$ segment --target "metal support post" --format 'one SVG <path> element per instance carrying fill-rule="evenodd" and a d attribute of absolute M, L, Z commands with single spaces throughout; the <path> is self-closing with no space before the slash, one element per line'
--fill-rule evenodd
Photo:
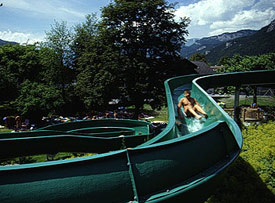
<path fill-rule="evenodd" d="M 240 90 L 240 86 L 236 86 L 235 89 L 234 105 L 234 120 L 237 121 L 239 120 L 239 115 L 240 111 L 239 110 L 239 100 Z"/>

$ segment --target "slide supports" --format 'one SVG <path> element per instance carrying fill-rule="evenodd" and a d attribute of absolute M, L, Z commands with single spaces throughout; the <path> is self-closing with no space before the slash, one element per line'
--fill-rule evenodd
<path fill-rule="evenodd" d="M 236 86 L 235 89 L 234 105 L 234 120 L 237 122 L 239 118 L 239 100 L 240 90 L 240 86 Z"/>

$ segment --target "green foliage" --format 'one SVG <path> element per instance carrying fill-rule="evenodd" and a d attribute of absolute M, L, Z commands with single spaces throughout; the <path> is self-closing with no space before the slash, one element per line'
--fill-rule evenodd
<path fill-rule="evenodd" d="M 171 76 L 170 73 L 177 74 L 181 74 L 179 69 L 176 71 L 171 71 L 174 63 L 179 63 L 180 59 L 179 52 L 181 43 L 185 40 L 183 36 L 187 34 L 186 28 L 189 22 L 186 18 L 177 23 L 174 19 L 173 5 L 161 0 L 155 1 L 151 0 L 141 1 L 136 1 L 117 0 L 102 9 L 102 21 L 100 24 L 100 35 L 105 44 L 108 44 L 111 51 L 123 56 L 115 61 L 123 66 L 118 65 L 121 75 L 119 79 L 121 83 L 120 89 L 122 100 L 127 101 L 131 104 L 135 105 L 136 109 L 140 109 L 144 103 L 151 103 L 154 108 L 162 106 L 164 101 L 163 88 L 163 81 Z"/>
<path fill-rule="evenodd" d="M 85 22 L 76 26 L 73 33 L 64 21 L 60 23 L 55 21 L 50 31 L 46 33 L 46 42 L 34 45 L 7 45 L 0 48 L 0 88 L 4 93 L 0 99 L 1 103 L 13 101 L 17 98 L 16 102 L 17 108 L 21 113 L 30 115 L 33 109 L 37 114 L 40 107 L 42 114 L 52 112 L 64 102 L 67 108 L 61 107 L 66 110 L 71 106 L 82 106 L 81 102 L 85 103 L 86 109 L 105 109 L 111 99 L 120 99 L 124 105 L 135 105 L 136 109 L 140 110 L 146 102 L 153 108 L 160 108 L 165 101 L 163 81 L 168 78 L 194 72 L 181 68 L 182 62 L 179 53 L 181 43 L 185 41 L 186 29 L 190 21 L 186 17 L 175 22 L 174 15 L 174 5 L 162 0 L 135 1 L 117 0 L 102 9 L 102 17 L 99 22 L 95 14 L 87 15 Z M 47 95 L 42 94 L 43 89 L 53 93 L 52 98 Z M 26 93 L 26 87 L 31 88 L 33 93 Z M 62 97 L 62 102 L 56 99 L 57 95 Z M 37 100 L 41 96 L 41 105 Z M 35 94 L 33 88 L 38 88 Z M 53 101 L 57 101 L 58 105 Z"/>
<path fill-rule="evenodd" d="M 44 46 L 43 42 L 39 47 L 39 59 L 43 70 L 42 71 L 40 75 L 41 75 L 41 81 L 48 84 L 51 83 L 56 84 L 60 84 L 60 72 L 57 67 L 59 67 L 60 63 L 58 59 L 58 56 L 56 52 L 52 49 Z"/>
<path fill-rule="evenodd" d="M 60 23 L 56 21 L 55 21 L 53 25 L 51 25 L 51 30 L 48 32 L 46 32 L 46 39 L 45 46 L 50 48 L 54 50 L 58 56 L 61 64 L 59 65 L 70 67 L 71 62 L 70 61 L 70 56 L 71 50 L 70 45 L 72 41 L 72 35 L 71 31 L 67 26 L 67 24 L 64 20 Z"/>
<path fill-rule="evenodd" d="M 231 58 L 226 57 L 222 58 L 220 62 L 223 66 L 217 70 L 218 73 L 239 72 L 245 71 L 266 70 L 271 70 L 275 69 L 275 53 L 269 53 L 271 54 L 266 54 L 258 56 L 242 56 L 238 54 L 236 54 Z M 250 92 L 254 92 L 254 98 L 256 101 L 256 86 L 250 86 L 252 87 L 243 88 L 242 86 L 241 91 L 249 93 Z M 234 88 L 232 87 L 228 87 L 223 90 L 221 88 L 220 94 L 221 93 L 233 93 Z M 224 90 L 227 90 L 227 92 L 225 91 Z"/>
<path fill-rule="evenodd" d="M 77 76 L 77 81 L 75 89 L 76 93 L 82 100 L 88 109 L 97 109 L 104 110 L 109 101 L 113 98 L 117 98 L 119 94 L 119 87 L 121 83 L 121 80 L 119 80 L 120 73 L 119 72 L 121 66 L 116 62 L 118 61 L 120 56 L 116 52 L 112 52 L 108 49 L 103 52 L 95 55 L 92 52 L 88 53 L 84 53 L 79 60 L 79 63 L 82 63 L 82 70 Z M 84 65 L 83 60 L 87 63 Z M 89 44 L 92 46 L 92 43 Z"/>
<path fill-rule="evenodd" d="M 65 102 L 71 102 L 67 101 L 68 97 L 66 93 L 66 86 L 72 83 L 73 79 L 75 79 L 75 73 L 72 66 L 72 55 L 73 53 L 71 47 L 73 39 L 72 35 L 72 31 L 68 28 L 66 22 L 62 21 L 60 24 L 55 20 L 55 24 L 51 26 L 51 30 L 48 32 L 46 32 L 46 42 L 40 46 L 50 48 L 53 52 L 48 55 L 46 54 L 44 59 L 54 65 L 54 69 L 48 69 L 49 74 L 54 75 L 55 85 L 58 86 L 62 93 L 62 97 Z M 47 51 L 48 54 L 51 51 Z M 48 74 L 46 72 L 45 76 Z"/>
<path fill-rule="evenodd" d="M 246 129 L 243 130 L 244 142 L 242 151 L 239 158 L 235 162 L 228 170 L 222 184 L 211 197 L 207 201 L 208 203 L 237 202 L 235 203 L 249 202 L 253 203 L 262 202 L 268 203 L 274 202 L 275 198 L 275 173 L 274 175 L 275 167 L 275 122 L 271 122 L 255 126 L 250 126 Z"/>
<path fill-rule="evenodd" d="M 206 57 L 206 55 L 201 53 L 196 53 L 192 55 L 189 59 L 189 60 L 194 61 L 199 61 L 203 62 L 208 63 Z"/>
<path fill-rule="evenodd" d="M 245 160 L 249 161 L 249 162 L 253 168 L 259 175 L 261 179 L 267 186 L 272 192 L 275 196 L 275 125 L 274 121 L 269 123 L 264 124 L 257 126 L 250 126 L 243 131 L 244 142 L 247 143 L 243 147 L 242 154 L 241 152 L 241 157 Z"/>
<path fill-rule="evenodd" d="M 44 115 L 48 115 L 49 112 L 54 112 L 64 104 L 64 102 L 61 96 L 61 92 L 55 86 L 51 85 L 47 85 L 40 83 L 35 82 L 31 82 L 27 80 L 21 84 L 20 96 L 16 99 L 16 103 L 17 109 L 21 114 L 27 116 L 31 118 L 40 118 Z"/>
<path fill-rule="evenodd" d="M 149 120 L 152 121 L 161 121 L 168 122 L 168 111 L 167 107 L 163 106 L 162 105 L 161 109 L 152 109 L 150 105 L 146 104 L 144 106 L 144 110 L 143 110 L 145 114 L 155 117 L 154 118 Z"/>
<path fill-rule="evenodd" d="M 13 131 L 11 129 L 3 128 L 1 130 L 0 128 L 0 133 L 5 133 Z"/>
<path fill-rule="evenodd" d="M 163 82 L 164 80 L 177 74 L 183 74 L 185 70 L 177 68 L 180 62 L 179 51 L 181 42 L 185 40 L 184 36 L 187 32 L 186 28 L 189 22 L 188 19 L 183 19 L 179 22 L 174 22 L 173 6 L 161 0 L 157 1 L 148 0 L 144 1 L 131 1 L 119 0 L 111 3 L 102 10 L 102 18 L 100 23 L 94 15 L 88 15 L 85 22 L 75 27 L 76 32 L 72 48 L 75 54 L 75 61 L 77 74 L 76 92 L 88 109 L 106 108 L 106 106 L 111 99 L 120 99 L 124 105 L 135 105 L 136 109 L 140 109 L 144 103 L 150 103 L 153 108 L 160 107 L 165 100 Z"/>
<path fill-rule="evenodd" d="M 97 47 L 95 45 L 97 39 L 96 39 L 98 31 L 98 20 L 95 13 L 91 15 L 87 15 L 86 18 L 85 22 L 77 25 L 74 29 L 73 41 L 72 42 L 71 47 L 73 54 L 72 59 L 74 68 L 76 69 L 78 73 L 82 71 L 85 67 L 86 63 L 85 59 L 90 59 L 85 57 L 81 58 L 86 54 L 91 54 L 90 56 L 94 59 L 96 59 Z"/>
<path fill-rule="evenodd" d="M 74 52 L 74 60 L 75 68 L 78 73 L 75 88 L 76 95 L 80 98 L 85 105 L 87 109 L 97 109 L 102 110 L 106 109 L 109 101 L 119 95 L 118 89 L 121 83 L 119 79 L 122 65 L 118 63 L 120 58 L 119 52 L 110 48 L 110 44 L 104 42 L 98 30 L 98 21 L 95 15 L 88 15 L 85 22 L 76 26 L 75 31 L 74 40 L 72 48 Z"/>
<path fill-rule="evenodd" d="M 5 45 L 0 47 L 0 91 L 1 89 L 0 101 L 9 101 L 13 100 L 18 96 L 21 83 L 27 79 L 33 81 L 39 81 L 40 79 L 39 75 L 41 71 L 41 65 L 39 59 L 39 51 L 35 45 L 29 45 L 23 46 L 18 44 L 16 45 Z"/>
<path fill-rule="evenodd" d="M 217 70 L 221 73 L 228 72 L 235 72 L 244 71 L 263 70 L 271 70 L 275 68 L 275 53 L 269 53 L 271 54 L 266 54 L 258 56 L 241 56 L 238 54 L 234 55 L 231 59 L 227 58 L 224 62 L 224 64 L 223 68 Z"/>
<path fill-rule="evenodd" d="M 218 63 L 219 66 L 227 64 L 230 59 L 228 56 L 224 56 L 222 57 L 221 57 Z"/>
<path fill-rule="evenodd" d="M 9 105 L 4 109 L 0 107 L 0 111 L 6 115 L 10 115 L 15 113 L 13 108 L 14 100 L 17 107 L 18 113 L 30 116 L 35 119 L 37 118 L 38 114 L 42 115 L 42 114 L 46 115 L 51 112 L 55 112 L 56 108 L 65 103 L 69 106 L 74 103 L 76 99 L 72 96 L 70 86 L 73 76 L 73 70 L 64 66 L 60 66 L 59 54 L 51 48 L 47 47 L 43 44 L 27 45 L 6 45 L 0 47 L 0 88 L 1 92 L 0 97 L 0 103 L 2 104 Z M 42 108 L 40 112 L 39 114 L 39 108 Z M 63 99 L 56 98 L 58 97 Z"/>

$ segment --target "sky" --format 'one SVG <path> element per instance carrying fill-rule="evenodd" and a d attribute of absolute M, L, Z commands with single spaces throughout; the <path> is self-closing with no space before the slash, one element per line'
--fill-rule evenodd
<path fill-rule="evenodd" d="M 4 4 L 0 8 L 0 39 L 10 41 L 14 41 L 20 43 L 33 43 L 37 41 L 43 41 L 45 37 L 45 33 L 50 31 L 51 27 L 55 21 L 59 22 L 66 21 L 69 28 L 77 24 L 84 22 L 86 14 L 96 13 L 100 16 L 101 8 L 109 4 L 113 0 L 23 0 L 0 0 Z M 257 30 L 269 24 L 275 17 L 275 0 L 167 0 L 171 3 L 176 3 L 175 18 L 177 20 L 181 17 L 188 17 L 192 20 L 188 28 L 189 34 L 186 38 L 199 38 L 221 34 L 225 32 L 232 32 L 244 29 L 252 29 Z"/>

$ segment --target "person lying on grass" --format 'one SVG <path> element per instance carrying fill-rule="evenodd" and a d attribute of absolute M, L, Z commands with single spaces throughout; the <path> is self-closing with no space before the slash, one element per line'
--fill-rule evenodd
<path fill-rule="evenodd" d="M 184 98 L 180 99 L 179 103 L 178 104 L 178 114 L 181 119 L 185 118 L 182 116 L 181 111 L 180 109 L 182 105 L 184 109 L 184 112 L 188 118 L 188 116 L 193 116 L 198 119 L 200 119 L 204 116 L 205 118 L 208 118 L 208 116 L 206 112 L 205 112 L 197 101 L 196 99 L 191 97 L 191 94 L 189 90 L 185 90 L 184 93 Z M 202 114 L 203 116 L 199 115 L 198 113 Z"/>

